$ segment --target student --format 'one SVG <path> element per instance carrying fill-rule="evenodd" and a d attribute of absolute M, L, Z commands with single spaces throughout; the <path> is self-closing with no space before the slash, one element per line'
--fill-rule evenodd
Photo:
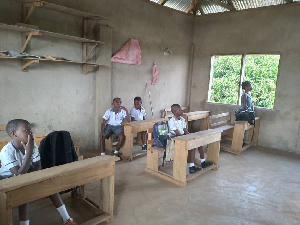
<path fill-rule="evenodd" d="M 244 91 L 241 96 L 241 110 L 245 110 L 249 109 L 253 111 L 254 109 L 254 108 L 252 104 L 251 94 L 249 93 L 252 89 L 252 86 L 250 82 L 248 81 L 244 81 L 246 82 L 242 82 L 242 88 Z"/>
<path fill-rule="evenodd" d="M 182 116 L 183 114 L 183 110 L 182 110 L 180 105 L 178 104 L 174 104 L 171 106 L 171 110 L 174 116 L 168 121 L 169 129 L 172 135 L 178 136 L 185 135 L 189 134 L 189 133 L 186 128 L 186 124 L 185 120 Z M 190 154 L 189 173 L 194 173 L 201 170 L 206 167 L 213 165 L 214 164 L 210 162 L 206 162 L 204 156 L 203 146 L 202 146 L 198 148 L 198 150 L 200 154 L 201 164 L 202 168 L 200 167 L 195 166 L 194 162 L 196 149 L 189 150 Z"/>
<path fill-rule="evenodd" d="M 132 121 L 138 121 L 145 120 L 146 111 L 145 110 L 142 106 L 142 99 L 139 97 L 135 97 L 134 100 L 134 108 L 133 106 L 130 112 L 131 120 Z M 143 151 L 147 150 L 146 141 L 146 137 L 145 139 L 146 133 L 147 132 L 143 131 L 141 133 L 140 131 L 142 138 L 142 149 Z"/>
<path fill-rule="evenodd" d="M 40 157 L 37 145 L 34 141 L 30 123 L 28 121 L 21 119 L 16 119 L 9 121 L 6 127 L 6 131 L 13 140 L 3 147 L 0 153 L 0 157 L 1 165 L 0 173 L 3 179 L 39 170 L 41 169 Z M 65 206 L 62 201 L 58 193 L 50 196 L 49 197 L 56 207 L 59 213 L 62 217 L 64 225 L 77 225 L 71 217 L 69 216 Z M 29 225 L 29 203 L 19 206 L 19 215 L 20 225 Z"/>
<path fill-rule="evenodd" d="M 122 101 L 119 97 L 115 97 L 117 98 L 114 98 L 112 103 L 113 107 L 107 110 L 104 115 L 103 117 L 103 121 L 101 125 L 101 132 L 100 136 L 101 140 L 101 155 L 105 155 L 105 138 L 108 139 L 114 133 L 118 140 L 118 143 L 114 152 L 113 155 L 118 156 L 119 156 L 119 151 L 125 139 L 123 128 L 121 125 L 124 117 L 130 123 L 130 119 L 128 111 L 124 106 L 121 106 Z"/>

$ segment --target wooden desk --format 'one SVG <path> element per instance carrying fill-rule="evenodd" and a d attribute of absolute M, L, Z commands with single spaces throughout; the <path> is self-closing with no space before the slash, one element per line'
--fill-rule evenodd
<path fill-rule="evenodd" d="M 125 143 L 123 149 L 123 153 L 122 158 L 132 161 L 133 157 L 138 156 L 136 155 L 146 154 L 146 152 L 139 153 L 134 155 L 132 154 L 133 144 L 133 133 L 137 133 L 143 131 L 147 131 L 147 129 L 152 128 L 155 123 L 162 121 L 166 122 L 169 120 L 166 118 L 155 118 L 153 119 L 148 119 L 140 121 L 134 121 L 129 123 L 125 123 L 121 124 L 124 125 Z"/>
<path fill-rule="evenodd" d="M 157 170 L 153 165 L 155 162 L 157 165 L 157 157 L 152 157 L 152 152 L 151 148 L 148 148 L 147 155 L 147 162 L 146 171 L 152 174 L 160 177 L 177 185 L 181 186 L 185 186 L 187 182 L 197 177 L 210 170 L 214 169 L 218 169 L 219 153 L 220 149 L 221 131 L 211 129 L 209 130 L 201 131 L 194 133 L 186 135 L 173 138 L 175 142 L 174 158 L 173 165 L 173 175 L 170 175 Z M 187 176 L 186 173 L 187 164 L 188 150 L 196 148 L 204 145 L 208 145 L 207 154 L 206 160 L 214 163 L 214 165 L 203 169 L 203 170 Z M 148 157 L 152 162 L 148 162 Z"/>
<path fill-rule="evenodd" d="M 209 120 L 210 111 L 196 111 L 192 112 L 184 113 L 185 117 L 186 116 L 188 124 L 187 129 L 191 128 L 191 122 L 196 120 L 200 120 L 200 131 L 209 129 L 208 128 Z"/>
<path fill-rule="evenodd" d="M 21 175 L 0 181 L 0 225 L 12 225 L 12 208 L 16 207 L 25 203 L 34 201 L 48 196 L 71 188 L 89 183 L 96 180 L 102 180 L 100 188 L 100 195 L 102 199 L 98 201 L 99 206 L 95 206 L 85 198 L 83 193 L 78 200 L 90 208 L 92 207 L 97 216 L 91 220 L 83 223 L 80 225 L 87 225 L 98 224 L 104 221 L 111 222 L 113 219 L 114 193 L 114 184 L 115 162 L 119 158 L 111 156 L 99 156 L 67 164 L 38 171 L 28 174 Z"/>

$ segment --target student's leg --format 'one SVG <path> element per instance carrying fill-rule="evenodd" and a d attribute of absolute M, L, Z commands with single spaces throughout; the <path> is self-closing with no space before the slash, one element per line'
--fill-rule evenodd
<path fill-rule="evenodd" d="M 193 150 L 189 150 L 189 173 L 191 173 L 191 174 L 201 170 L 203 169 L 200 167 L 195 166 L 194 162 L 195 160 L 195 155 L 196 149 L 191 149 Z"/>
<path fill-rule="evenodd" d="M 125 140 L 125 137 L 124 132 L 119 132 L 121 133 L 117 133 L 119 134 L 117 135 L 119 140 L 118 141 L 117 145 L 116 146 L 116 151 L 119 151 Z"/>
<path fill-rule="evenodd" d="M 204 156 L 204 147 L 202 146 L 200 147 L 198 147 L 198 152 L 199 150 L 201 163 L 202 168 L 205 168 L 212 165 L 214 164 L 210 162 L 206 162 L 206 160 Z"/>
<path fill-rule="evenodd" d="M 142 149 L 143 150 L 147 150 L 146 139 L 146 132 L 144 131 L 141 132 L 142 140 L 142 146 L 143 144 Z"/>
<path fill-rule="evenodd" d="M 114 151 L 114 155 L 118 155 L 119 151 L 125 140 L 125 136 L 124 134 L 123 127 L 121 126 L 115 126 L 112 128 L 112 132 L 114 133 L 118 140 L 118 142 L 116 146 L 116 150 Z"/>
<path fill-rule="evenodd" d="M 67 224 L 67 222 L 72 222 L 69 224 L 76 224 L 73 220 L 69 215 L 65 206 L 61 198 L 59 193 L 55 193 L 57 194 L 50 195 L 49 197 L 51 201 L 52 201 L 58 212 L 61 216 L 63 221 Z"/>
<path fill-rule="evenodd" d="M 111 127 L 112 126 L 107 124 L 106 127 L 105 126 L 103 133 L 104 131 L 104 137 L 101 133 L 101 155 L 105 155 L 105 139 L 109 139 L 109 138 L 113 133 Z"/>
<path fill-rule="evenodd" d="M 199 148 L 198 146 L 198 151 L 200 154 L 200 159 L 204 159 L 205 162 L 204 153 L 204 148 L 205 147 L 201 146 Z"/>
<path fill-rule="evenodd" d="M 29 203 L 28 203 L 21 205 L 18 207 L 19 211 L 19 215 L 20 225 L 29 225 L 29 215 L 30 207 Z"/>

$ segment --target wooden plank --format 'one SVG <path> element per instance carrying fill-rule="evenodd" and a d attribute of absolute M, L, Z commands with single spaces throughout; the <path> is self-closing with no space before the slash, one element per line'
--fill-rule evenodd
<path fill-rule="evenodd" d="M 235 123 L 234 127 L 232 143 L 231 147 L 231 151 L 236 152 L 241 152 L 242 150 L 243 141 L 244 137 L 244 134 L 246 123 Z"/>
<path fill-rule="evenodd" d="M 146 168 L 145 171 L 151 174 L 159 177 L 169 182 L 173 183 L 178 186 L 184 186 L 187 184 L 174 179 L 171 175 L 164 173 L 160 171 L 154 171 L 148 168 Z"/>
<path fill-rule="evenodd" d="M 218 167 L 217 165 L 213 165 L 208 167 L 207 167 L 202 170 L 197 172 L 193 174 L 189 174 L 186 179 L 187 182 L 189 182 L 193 179 L 204 174 L 205 173 L 211 170 L 215 170 L 219 168 Z"/>
<path fill-rule="evenodd" d="M 196 111 L 192 112 L 184 113 L 188 118 L 188 121 L 198 120 L 207 118 L 208 117 L 210 112 L 208 111 Z"/>
<path fill-rule="evenodd" d="M 216 130 L 224 131 L 229 130 L 234 128 L 234 126 L 232 125 L 226 125 L 218 127 L 215 128 L 212 123 L 212 128 Z"/>
<path fill-rule="evenodd" d="M 212 143 L 208 145 L 207 154 L 206 158 L 207 162 L 211 162 L 215 164 L 216 165 L 220 164 L 219 163 L 219 159 L 220 145 L 220 141 L 219 141 Z"/>
<path fill-rule="evenodd" d="M 3 225 L 13 225 L 12 216 L 12 209 L 7 209 L 6 205 L 7 197 L 6 193 L 0 192 L 0 224 Z"/>
<path fill-rule="evenodd" d="M 195 8 L 196 5 L 195 0 L 191 0 L 191 2 L 189 6 L 185 11 L 185 13 L 188 13 Z"/>
<path fill-rule="evenodd" d="M 6 131 L 6 125 L 0 125 L 0 131 Z"/>
<path fill-rule="evenodd" d="M 118 157 L 114 157 L 105 155 L 107 156 L 100 156 L 87 159 L 67 164 L 46 169 L 42 170 L 27 174 L 20 175 L 12 178 L 1 181 L 0 191 L 5 192 L 28 186 L 49 180 L 53 181 L 53 177 L 67 176 L 74 173 L 83 173 L 80 171 L 86 171 L 90 167 L 94 167 L 96 168 L 101 165 L 106 165 L 104 166 L 110 165 L 110 163 L 118 160 Z M 100 174 L 96 176 L 102 177 L 104 175 Z M 89 172 L 85 175 L 91 176 Z M 81 183 L 83 181 L 77 180 Z M 33 174 L 34 173 L 34 177 Z"/>
<path fill-rule="evenodd" d="M 225 117 L 229 115 L 230 117 L 230 113 L 228 112 L 224 112 L 226 113 L 222 113 L 210 116 L 212 118 L 210 119 L 215 119 Z"/>
<path fill-rule="evenodd" d="M 133 137 L 132 126 L 124 126 L 125 142 L 123 149 L 123 153 L 122 157 L 124 157 L 126 159 L 132 160 L 132 156 L 133 142 Z"/>
<path fill-rule="evenodd" d="M 143 131 L 147 131 L 147 129 L 152 128 L 154 124 L 161 121 L 166 122 L 169 120 L 166 118 L 155 118 L 151 119 L 148 119 L 139 121 L 135 121 L 128 123 L 122 123 L 125 129 L 126 126 L 132 126 L 132 131 L 133 133 L 137 133 Z"/>
<path fill-rule="evenodd" d="M 186 160 L 188 155 L 187 144 L 187 142 L 183 140 L 176 140 L 175 143 L 174 157 L 173 168 L 173 178 L 178 181 L 184 183 L 182 184 L 186 185 L 186 174 L 187 160 Z"/>
<path fill-rule="evenodd" d="M 90 220 L 83 223 L 80 224 L 82 225 L 97 225 L 105 221 L 111 221 L 112 217 L 112 216 L 106 213 L 105 214 L 98 216 Z"/>
<path fill-rule="evenodd" d="M 160 0 L 158 3 L 158 4 L 163 5 L 169 0 Z"/>

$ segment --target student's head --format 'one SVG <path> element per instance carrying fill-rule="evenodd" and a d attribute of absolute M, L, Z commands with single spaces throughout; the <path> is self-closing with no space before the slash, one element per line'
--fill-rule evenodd
<path fill-rule="evenodd" d="M 22 141 L 23 143 L 27 143 L 28 137 L 28 135 L 32 135 L 31 126 L 31 125 L 27 120 L 19 119 L 15 119 L 10 121 L 9 121 L 7 125 L 6 126 L 6 131 L 9 136 L 15 141 Z"/>
<path fill-rule="evenodd" d="M 182 110 L 180 105 L 178 104 L 173 104 L 171 107 L 171 111 L 174 115 L 176 117 L 182 116 L 183 114 L 183 110 Z"/>
<path fill-rule="evenodd" d="M 136 109 L 141 109 L 142 101 L 141 97 L 138 97 L 138 96 L 134 98 L 134 105 Z"/>
<path fill-rule="evenodd" d="M 112 104 L 114 108 L 119 108 L 120 107 L 122 103 L 121 98 L 117 97 L 115 99 L 114 97 Z"/>
<path fill-rule="evenodd" d="M 251 91 L 252 90 L 252 86 L 250 82 L 251 81 L 245 81 L 243 82 L 242 83 L 242 89 L 246 91 Z"/>

